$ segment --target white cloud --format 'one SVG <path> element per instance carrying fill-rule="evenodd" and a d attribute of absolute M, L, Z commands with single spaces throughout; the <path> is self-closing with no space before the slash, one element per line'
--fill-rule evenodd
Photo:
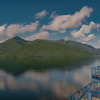
<path fill-rule="evenodd" d="M 79 27 L 82 23 L 82 22 L 86 17 L 90 17 L 91 12 L 93 12 L 93 9 L 90 7 L 84 6 L 78 13 L 78 11 L 72 15 L 58 15 L 54 17 L 54 18 L 50 23 L 49 21 L 49 25 L 43 25 L 42 30 L 47 30 L 58 31 L 62 29 L 63 30 L 70 28 L 74 28 Z"/>
<path fill-rule="evenodd" d="M 100 28 L 100 24 L 98 22 L 97 25 L 97 29 Z"/>
<path fill-rule="evenodd" d="M 47 31 L 43 31 L 39 33 L 37 33 L 24 39 L 32 41 L 38 39 L 47 39 L 49 37 L 49 33 Z"/>
<path fill-rule="evenodd" d="M 92 20 L 92 23 L 91 21 L 89 25 L 82 25 L 82 26 L 79 31 L 74 30 L 74 31 L 71 32 L 71 35 L 75 38 L 79 38 L 83 41 L 90 41 L 94 39 L 95 37 L 95 35 L 94 34 L 90 34 L 89 33 L 92 31 L 92 30 L 97 28 L 97 26 Z M 87 37 L 85 34 L 89 34 Z"/>
<path fill-rule="evenodd" d="M 4 35 L 5 37 L 5 33 L 4 33 L 6 28 L 6 24 L 5 24 L 1 26 L 0 27 L 0 39 L 3 39 Z"/>
<path fill-rule="evenodd" d="M 65 37 L 64 40 L 65 41 L 69 40 L 68 37 Z"/>
<path fill-rule="evenodd" d="M 100 43 L 100 40 L 98 40 L 98 43 Z"/>
<path fill-rule="evenodd" d="M 65 30 L 59 30 L 60 33 L 65 33 L 67 31 Z"/>
<path fill-rule="evenodd" d="M 0 35 L 3 34 L 3 33 L 5 29 L 6 24 L 1 26 L 0 27 Z"/>
<path fill-rule="evenodd" d="M 7 24 L 0 26 L 0 39 L 2 39 L 6 37 L 11 37 L 15 35 L 16 34 L 28 32 L 34 32 L 37 28 L 39 24 L 39 22 L 37 21 L 34 23 L 30 23 L 29 25 L 17 24 L 12 24 L 8 26 L 7 25 Z"/>
<path fill-rule="evenodd" d="M 97 27 L 97 31 L 100 31 L 100 30 L 99 27 L 100 29 L 100 24 L 98 23 L 96 25 Z"/>
<path fill-rule="evenodd" d="M 44 10 L 40 12 L 39 11 L 36 15 L 35 13 L 35 19 L 41 19 L 45 17 L 48 13 L 46 10 Z"/>
<path fill-rule="evenodd" d="M 32 32 L 36 30 L 39 24 L 39 22 L 37 21 L 34 23 L 32 23 L 28 25 L 23 26 L 25 25 L 21 24 L 13 24 L 8 26 L 6 30 L 6 35 L 10 37 L 14 36 L 15 34 L 28 32 Z"/>
<path fill-rule="evenodd" d="M 50 15 L 50 19 L 55 17 L 56 15 L 55 16 L 56 11 L 55 11 Z"/>
<path fill-rule="evenodd" d="M 88 35 L 88 36 L 83 38 L 83 41 L 90 41 L 94 39 L 95 37 L 95 35 L 93 34 L 92 34 Z"/>

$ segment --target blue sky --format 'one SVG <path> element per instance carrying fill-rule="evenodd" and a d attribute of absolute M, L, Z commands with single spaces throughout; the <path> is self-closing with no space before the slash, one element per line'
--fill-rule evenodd
<path fill-rule="evenodd" d="M 72 40 L 79 41 L 85 43 L 87 43 L 95 47 L 100 48 L 100 30 L 99 32 L 100 26 L 100 8 L 99 3 L 100 5 L 100 0 L 8 0 L 10 1 L 4 0 L 0 0 L 0 41 L 3 41 L 14 36 L 20 36 L 28 40 L 43 39 L 55 40 L 60 39 L 65 39 L 65 42 L 67 39 Z"/>

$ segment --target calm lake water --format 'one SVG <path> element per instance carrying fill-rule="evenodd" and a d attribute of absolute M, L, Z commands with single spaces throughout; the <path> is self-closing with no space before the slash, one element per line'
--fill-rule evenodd
<path fill-rule="evenodd" d="M 100 59 L 99 57 L 87 58 L 63 58 L 59 57 L 61 58 L 23 58 L 25 59 L 17 58 L 0 58 L 0 99 L 3 100 L 66 100 L 64 99 L 68 100 L 69 99 L 69 95 L 75 92 L 82 87 L 93 81 L 91 78 L 91 67 L 93 67 L 99 65 L 100 65 Z"/>

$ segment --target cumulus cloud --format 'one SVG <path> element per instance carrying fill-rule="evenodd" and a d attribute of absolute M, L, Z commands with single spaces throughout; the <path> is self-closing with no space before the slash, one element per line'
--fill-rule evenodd
<path fill-rule="evenodd" d="M 98 40 L 98 43 L 100 43 L 100 40 Z"/>
<path fill-rule="evenodd" d="M 35 19 L 41 19 L 45 17 L 48 13 L 46 10 L 44 10 L 40 12 L 39 11 L 36 15 L 35 13 Z"/>
<path fill-rule="evenodd" d="M 0 35 L 4 32 L 6 24 L 1 26 L 0 27 Z"/>
<path fill-rule="evenodd" d="M 90 41 L 94 39 L 95 37 L 95 35 L 94 34 L 89 34 L 89 33 L 94 29 L 97 29 L 97 24 L 95 24 L 92 20 L 92 23 L 91 21 L 89 25 L 82 25 L 82 28 L 81 26 L 80 30 L 77 31 L 77 30 L 72 31 L 71 34 L 74 38 L 79 38 L 83 41 Z M 88 36 L 85 35 L 88 34 Z"/>
<path fill-rule="evenodd" d="M 37 29 L 37 28 L 39 24 L 39 22 L 37 21 L 34 23 L 32 23 L 28 25 L 23 26 L 25 25 L 21 24 L 13 24 L 8 26 L 6 32 L 7 36 L 11 37 L 15 34 L 19 33 L 32 32 Z"/>
<path fill-rule="evenodd" d="M 65 37 L 64 40 L 65 41 L 69 40 L 68 37 Z"/>
<path fill-rule="evenodd" d="M 50 19 L 55 17 L 56 15 L 55 16 L 56 11 L 55 11 L 50 15 Z"/>
<path fill-rule="evenodd" d="M 37 33 L 24 39 L 32 41 L 38 39 L 47 39 L 49 36 L 49 32 L 45 31 L 41 31 L 43 32 Z"/>
<path fill-rule="evenodd" d="M 86 17 L 90 17 L 91 12 L 93 12 L 93 9 L 90 7 L 84 6 L 81 10 L 76 12 L 72 15 L 59 15 L 55 16 L 53 20 L 50 22 L 49 21 L 49 25 L 44 25 L 42 26 L 42 30 L 47 30 L 58 31 L 62 29 L 63 30 L 70 28 L 74 28 L 79 27 L 82 23 L 82 22 Z"/>
<path fill-rule="evenodd" d="M 92 34 L 88 35 L 88 36 L 83 38 L 83 41 L 90 41 L 94 39 L 95 37 L 95 35 L 93 34 Z"/>
<path fill-rule="evenodd" d="M 6 28 L 6 24 L 1 26 L 0 27 L 0 39 L 4 39 L 2 38 L 6 35 L 4 33 Z"/>
<path fill-rule="evenodd" d="M 37 21 L 34 23 L 30 23 L 29 25 L 17 24 L 12 24 L 8 26 L 7 25 L 7 24 L 0 26 L 0 39 L 4 38 L 5 37 L 11 37 L 15 35 L 16 34 L 28 32 L 34 32 L 37 28 L 39 24 L 39 22 Z"/>
<path fill-rule="evenodd" d="M 60 33 L 65 33 L 67 31 L 65 30 L 59 30 Z"/>

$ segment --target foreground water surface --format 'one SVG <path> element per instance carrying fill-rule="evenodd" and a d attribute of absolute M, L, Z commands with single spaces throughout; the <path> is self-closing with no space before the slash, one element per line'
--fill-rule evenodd
<path fill-rule="evenodd" d="M 19 58 L 0 58 L 0 99 L 3 100 L 65 100 L 69 99 L 69 95 L 73 93 L 82 87 L 93 81 L 91 78 L 91 67 L 93 67 L 99 65 L 100 65 L 100 59 L 99 57 L 87 58 L 44 58 L 39 57 L 41 58 L 23 58 L 25 59 Z"/>

